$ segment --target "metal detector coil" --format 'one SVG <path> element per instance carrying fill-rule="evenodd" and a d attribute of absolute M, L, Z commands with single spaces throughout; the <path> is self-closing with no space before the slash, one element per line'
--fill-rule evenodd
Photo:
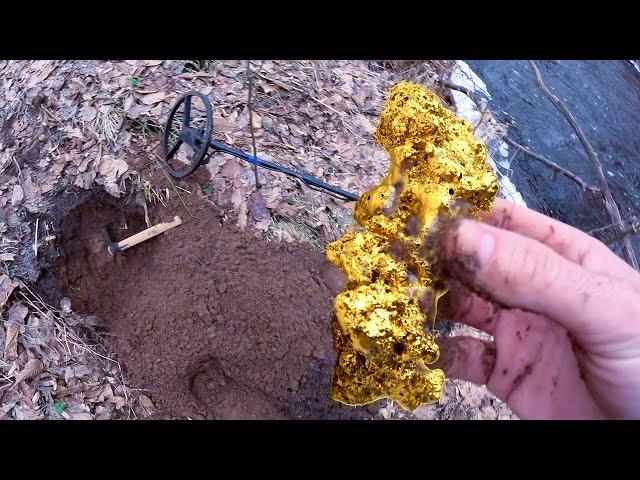
<path fill-rule="evenodd" d="M 308 174 L 290 169 L 275 163 L 263 160 L 236 149 L 227 144 L 212 140 L 213 126 L 213 116 L 211 103 L 205 95 L 197 91 L 191 91 L 180 96 L 172 108 L 166 122 L 163 137 L 163 149 L 165 165 L 171 175 L 178 178 L 182 178 L 194 172 L 199 166 L 208 162 L 210 151 L 225 153 L 244 160 L 249 163 L 293 177 L 297 178 L 312 189 L 324 192 L 347 201 L 358 201 L 358 195 L 342 190 Z M 192 154 L 186 153 L 187 162 L 177 167 L 170 162 L 177 154 L 180 149 L 189 146 Z M 204 116 L 193 118 L 194 97 L 200 100 L 204 107 Z M 179 131 L 175 130 L 178 125 Z"/>

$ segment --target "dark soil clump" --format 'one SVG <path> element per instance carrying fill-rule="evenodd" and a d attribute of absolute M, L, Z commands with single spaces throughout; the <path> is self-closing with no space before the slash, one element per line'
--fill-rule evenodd
<path fill-rule="evenodd" d="M 167 208 L 156 206 L 148 210 L 152 224 L 172 220 L 174 215 L 181 215 L 182 225 L 111 258 L 100 230 L 105 226 L 113 239 L 120 240 L 146 228 L 143 209 L 131 202 L 128 206 L 108 197 L 95 197 L 73 209 L 62 218 L 62 256 L 54 272 L 62 293 L 70 299 L 73 310 L 79 313 L 98 316 L 104 323 L 108 345 L 119 354 L 132 387 L 142 389 L 154 402 L 157 408 L 154 416 L 164 418 L 257 419 L 316 418 L 372 418 L 371 412 L 338 404 L 329 398 L 334 352 L 330 329 L 333 295 L 325 283 L 326 261 L 323 254 L 301 245 L 268 243 L 251 230 L 241 231 L 218 207 L 191 194 L 187 201 L 196 218 L 190 216 L 179 201 L 171 202 Z"/>

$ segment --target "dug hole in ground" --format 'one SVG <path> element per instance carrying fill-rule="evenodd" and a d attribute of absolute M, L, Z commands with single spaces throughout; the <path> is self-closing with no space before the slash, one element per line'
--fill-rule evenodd
<path fill-rule="evenodd" d="M 241 230 L 230 217 L 210 202 L 194 196 L 186 198 L 192 217 L 177 199 L 149 210 L 152 225 L 179 214 L 184 223 L 159 236 L 112 257 L 106 251 L 101 229 L 106 227 L 113 238 L 119 240 L 145 228 L 144 212 L 136 205 L 126 204 L 103 193 L 94 193 L 64 214 L 60 257 L 51 271 L 53 290 L 70 299 L 75 312 L 104 319 L 106 344 L 120 355 L 130 382 L 143 390 L 155 402 L 157 416 L 173 418 L 285 418 L 362 417 L 358 410 L 342 408 L 328 398 L 333 357 L 331 336 L 327 326 L 331 319 L 333 295 L 324 282 L 323 272 L 327 265 L 323 254 L 308 246 L 269 242 L 261 238 L 253 231 Z"/>

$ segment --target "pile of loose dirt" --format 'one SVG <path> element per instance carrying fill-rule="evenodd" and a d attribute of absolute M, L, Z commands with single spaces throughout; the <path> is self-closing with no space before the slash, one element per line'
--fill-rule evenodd
<path fill-rule="evenodd" d="M 132 202 L 127 206 L 107 196 L 93 197 L 63 216 L 62 255 L 55 272 L 61 292 L 70 299 L 74 311 L 99 317 L 105 323 L 107 343 L 120 355 L 132 387 L 144 389 L 157 406 L 156 416 L 166 418 L 184 417 L 222 419 L 249 418 L 372 418 L 371 412 L 339 404 L 329 399 L 334 352 L 330 329 L 333 295 L 325 282 L 328 265 L 322 253 L 301 245 L 268 243 L 249 231 L 240 231 L 222 211 L 207 201 L 191 195 L 188 201 L 196 218 L 192 218 L 178 201 L 166 207 L 157 206 L 150 209 L 151 224 L 169 220 L 180 214 L 183 225 L 111 258 L 100 230 L 106 226 L 112 238 L 120 240 L 146 228 L 143 209 Z"/>

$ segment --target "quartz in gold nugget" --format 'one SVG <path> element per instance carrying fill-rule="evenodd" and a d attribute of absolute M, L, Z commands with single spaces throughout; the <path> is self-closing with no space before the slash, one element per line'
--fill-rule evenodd
<path fill-rule="evenodd" d="M 444 374 L 440 369 L 430 369 L 429 365 L 437 360 L 439 352 L 432 333 L 438 299 L 447 292 L 446 282 L 438 264 L 433 235 L 439 222 L 454 215 L 477 216 L 480 210 L 489 210 L 498 190 L 496 178 L 486 159 L 486 146 L 474 139 L 471 126 L 444 107 L 437 96 L 422 85 L 399 83 L 392 88 L 376 132 L 376 140 L 390 153 L 390 170 L 380 184 L 362 195 L 355 206 L 355 217 L 361 229 L 348 233 L 327 247 L 327 258 L 347 275 L 347 286 L 335 299 L 335 320 L 332 327 L 338 357 L 334 368 L 332 399 L 351 405 L 361 405 L 383 398 L 391 398 L 410 411 L 423 404 L 438 401 L 443 390 Z"/>

